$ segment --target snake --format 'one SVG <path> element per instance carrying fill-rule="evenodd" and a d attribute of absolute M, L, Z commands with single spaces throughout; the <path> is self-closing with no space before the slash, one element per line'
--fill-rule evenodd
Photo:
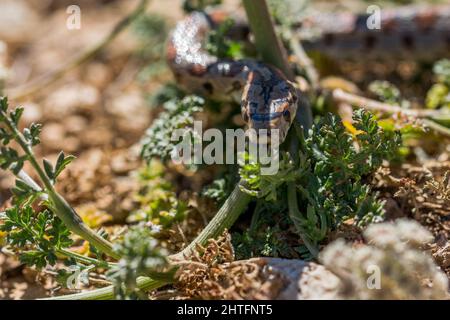
<path fill-rule="evenodd" d="M 204 46 L 205 38 L 214 26 L 214 21 L 206 14 L 202 12 L 194 12 L 177 24 L 168 41 L 167 56 L 168 63 L 174 74 L 175 78 L 182 88 L 188 91 L 217 100 L 228 101 L 232 100 L 240 103 L 242 117 L 249 129 L 253 129 L 256 134 L 264 133 L 269 143 L 273 137 L 273 131 L 278 133 L 278 141 L 283 141 L 296 115 L 299 95 L 293 83 L 286 78 L 280 70 L 273 66 L 253 59 L 220 59 L 208 53 Z"/>
<path fill-rule="evenodd" d="M 278 129 L 280 141 L 284 140 L 297 112 L 297 102 L 301 94 L 292 83 L 274 66 L 252 59 L 221 59 L 210 54 L 205 48 L 206 38 L 210 31 L 224 21 L 225 14 L 220 11 L 209 13 L 193 12 L 177 23 L 169 38 L 166 57 L 177 82 L 184 90 L 221 101 L 233 100 L 240 103 L 242 118 L 249 128 L 254 129 L 258 132 L 262 129 L 266 129 L 269 136 L 273 129 Z M 294 27 L 299 34 L 306 51 L 318 51 L 337 58 L 356 58 L 365 60 L 370 58 L 395 60 L 405 57 L 427 60 L 441 56 L 448 57 L 450 50 L 450 5 L 432 6 L 420 6 L 415 5 L 382 10 L 381 28 L 377 30 L 370 29 L 366 23 L 369 16 L 365 14 L 341 13 L 327 13 L 313 14 Z M 246 23 L 237 23 L 234 32 L 242 38 L 248 37 L 250 31 Z M 319 37 L 314 31 L 319 30 Z"/>

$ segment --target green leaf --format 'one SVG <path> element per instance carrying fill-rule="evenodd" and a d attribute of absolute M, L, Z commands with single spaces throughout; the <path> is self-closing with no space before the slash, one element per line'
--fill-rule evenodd
<path fill-rule="evenodd" d="M 147 129 L 147 131 L 142 141 L 142 145 L 141 156 L 149 163 L 154 158 L 158 158 L 164 161 L 170 159 L 171 154 L 178 142 L 171 139 L 174 130 L 186 127 L 192 124 L 194 120 L 194 114 L 203 111 L 204 99 L 194 96 L 188 96 L 180 100 L 170 100 L 164 104 L 165 111 L 160 114 L 158 119 L 153 122 L 151 127 Z"/>
<path fill-rule="evenodd" d="M 55 179 L 55 175 L 54 171 L 53 166 L 50 161 L 46 160 L 48 159 L 43 159 L 43 163 L 45 172 L 48 178 L 49 178 L 53 183 Z"/>
<path fill-rule="evenodd" d="M 12 121 L 15 125 L 16 126 L 18 126 L 19 121 L 23 113 L 24 109 L 25 108 L 19 107 L 16 108 L 16 109 L 10 112 L 10 117 Z"/>
<path fill-rule="evenodd" d="M 29 250 L 31 251 L 27 251 L 20 254 L 19 258 L 21 262 L 26 264 L 31 267 L 36 265 L 36 268 L 41 269 L 45 267 L 49 264 L 54 265 L 56 261 L 55 260 L 49 253 L 43 251 L 37 250 Z"/>
<path fill-rule="evenodd" d="M 7 145 L 12 140 L 13 136 L 7 132 L 4 128 L 0 128 L 0 138 L 3 145 Z"/>
<path fill-rule="evenodd" d="M 23 134 L 27 142 L 30 146 L 34 146 L 40 143 L 39 135 L 41 131 L 42 127 L 42 125 L 40 124 L 31 123 L 30 128 L 25 128 L 23 132 Z"/>
<path fill-rule="evenodd" d="M 8 98 L 4 96 L 5 97 L 0 97 L 0 110 L 6 113 L 6 112 L 8 108 Z"/>
<path fill-rule="evenodd" d="M 68 165 L 77 157 L 70 155 L 66 157 L 65 158 L 65 154 L 62 152 L 60 152 L 60 153 L 57 160 L 55 168 L 54 176 L 55 180 L 59 175 L 66 167 Z"/>
<path fill-rule="evenodd" d="M 438 82 L 445 84 L 450 87 L 450 60 L 446 59 L 442 59 L 435 63 L 433 67 L 433 71 L 437 77 Z"/>

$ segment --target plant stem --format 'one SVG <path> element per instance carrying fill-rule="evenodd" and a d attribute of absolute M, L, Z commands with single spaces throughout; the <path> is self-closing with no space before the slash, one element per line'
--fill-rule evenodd
<path fill-rule="evenodd" d="M 89 264 L 94 265 L 97 267 L 106 268 L 110 268 L 114 266 L 115 264 L 104 261 L 97 260 L 97 259 L 85 256 L 66 249 L 56 249 L 57 253 L 67 257 L 72 258 L 76 260 L 85 264 Z"/>
<path fill-rule="evenodd" d="M 438 123 L 432 120 L 427 119 L 423 119 L 424 124 L 430 128 L 440 133 L 449 137 L 450 137 L 450 128 L 449 128 Z"/>
<path fill-rule="evenodd" d="M 68 229 L 85 239 L 102 252 L 116 259 L 121 258 L 112 249 L 112 244 L 85 225 L 81 219 L 75 211 L 62 196 L 58 194 L 50 180 L 38 163 L 32 150 L 23 136 L 9 118 L 5 112 L 0 111 L 0 114 L 9 130 L 14 136 L 15 141 L 18 143 L 25 153 L 32 166 L 37 173 L 41 181 L 45 187 L 45 191 L 48 196 L 54 212 L 62 221 Z"/>
<path fill-rule="evenodd" d="M 243 0 L 243 4 L 248 18 L 249 24 L 255 39 L 255 45 L 264 62 L 270 63 L 280 69 L 289 80 L 293 81 L 295 77 L 287 61 L 287 54 L 276 34 L 266 1 L 264 0 Z"/>
<path fill-rule="evenodd" d="M 304 69 L 313 89 L 317 89 L 319 86 L 319 75 L 312 61 L 308 56 L 305 51 L 302 45 L 299 37 L 291 32 L 289 32 L 290 39 L 289 40 L 290 46 L 298 60 L 299 65 L 304 68 Z"/>
<path fill-rule="evenodd" d="M 106 287 L 86 292 L 78 293 L 76 294 L 64 295 L 41 300 L 110 300 L 114 299 L 114 290 L 113 286 L 108 286 Z M 140 290 L 145 291 L 155 290 L 160 287 L 170 283 L 171 281 L 158 280 L 154 280 L 147 277 L 139 277 L 137 280 L 137 286 Z"/>
<path fill-rule="evenodd" d="M 43 299 L 41 300 L 110 300 L 114 299 L 114 286 L 108 286 L 103 288 L 97 289 L 91 291 L 74 294 L 60 296 Z M 155 275 L 157 274 L 152 275 L 152 278 L 148 277 L 138 277 L 136 282 L 137 288 L 142 291 L 148 291 L 157 289 L 165 285 L 172 283 L 174 278 L 175 270 L 163 274 Z"/>
<path fill-rule="evenodd" d="M 351 105 L 366 109 L 389 113 L 399 113 L 416 118 L 420 118 L 428 127 L 438 132 L 447 136 L 450 136 L 450 129 L 432 120 L 433 118 L 437 119 L 444 114 L 442 111 L 421 109 L 405 109 L 398 105 L 394 105 L 377 101 L 346 92 L 340 89 L 335 89 L 332 93 L 333 98 L 337 101 L 349 103 Z"/>
<path fill-rule="evenodd" d="M 9 92 L 8 96 L 12 99 L 18 100 L 33 94 L 55 82 L 64 76 L 66 73 L 90 60 L 106 47 L 129 25 L 138 17 L 142 14 L 147 6 L 148 0 L 141 0 L 138 6 L 131 13 L 116 24 L 108 35 L 99 43 L 87 51 L 55 70 L 43 75 L 16 89 L 12 90 L 6 90 Z"/>
<path fill-rule="evenodd" d="M 379 111 L 389 113 L 401 113 L 408 116 L 417 117 L 429 117 L 438 116 L 442 114 L 442 112 L 434 110 L 414 109 L 405 109 L 398 105 L 393 105 L 377 101 L 363 97 L 353 94 L 345 92 L 341 89 L 336 89 L 332 91 L 332 96 L 336 101 L 349 103 L 350 105 L 359 107 L 371 110 Z"/>
<path fill-rule="evenodd" d="M 205 245 L 209 239 L 219 237 L 225 229 L 228 229 L 232 226 L 239 216 L 245 209 L 252 198 L 252 197 L 240 190 L 241 183 L 239 183 L 232 192 L 215 216 L 194 240 L 184 249 L 179 253 L 170 257 L 173 260 L 181 260 L 192 254 L 192 251 L 196 249 L 197 245 Z"/>

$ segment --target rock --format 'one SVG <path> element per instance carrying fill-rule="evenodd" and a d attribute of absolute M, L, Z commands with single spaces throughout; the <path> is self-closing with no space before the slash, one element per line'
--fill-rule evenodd
<path fill-rule="evenodd" d="M 35 31 L 39 21 L 39 17 L 37 15 L 29 6 L 26 1 L 12 0 L 2 0 L 0 3 L 0 37 L 3 41 L 11 43 L 12 42 L 18 43 L 25 42 L 33 36 L 33 32 Z"/>
<path fill-rule="evenodd" d="M 255 258 L 250 260 L 271 269 L 271 271 L 281 274 L 286 280 L 287 285 L 277 294 L 276 299 L 283 300 L 304 300 L 327 299 L 337 299 L 340 286 L 340 280 L 332 273 L 323 266 L 315 263 L 302 260 L 292 259 L 270 258 Z"/>
<path fill-rule="evenodd" d="M 99 103 L 100 99 L 100 95 L 98 91 L 95 87 L 79 83 L 70 83 L 51 93 L 44 102 L 44 110 L 47 116 L 56 119 L 60 119 L 78 110 L 94 109 Z"/>

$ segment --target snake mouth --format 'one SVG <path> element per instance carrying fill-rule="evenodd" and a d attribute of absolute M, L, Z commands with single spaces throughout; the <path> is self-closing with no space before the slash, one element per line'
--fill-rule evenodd
<path fill-rule="evenodd" d="M 252 128 L 250 125 L 249 129 L 251 130 L 248 134 L 249 142 L 253 144 L 268 145 L 278 145 L 284 141 L 285 135 L 284 131 L 277 128 L 273 129 L 268 128 Z"/>
<path fill-rule="evenodd" d="M 271 113 L 259 113 L 251 114 L 250 117 L 253 121 L 263 122 L 267 122 L 275 119 L 281 117 L 283 113 L 281 112 L 273 112 Z"/>

